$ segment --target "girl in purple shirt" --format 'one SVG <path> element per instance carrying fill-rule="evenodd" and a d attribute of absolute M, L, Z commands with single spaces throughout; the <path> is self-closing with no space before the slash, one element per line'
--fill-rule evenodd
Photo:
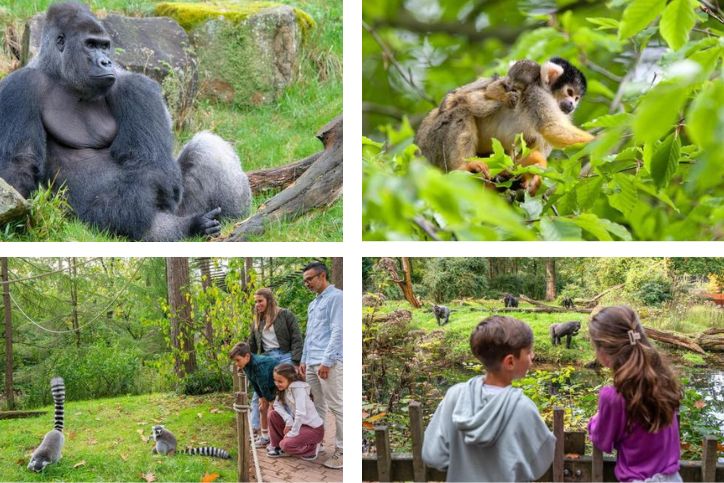
<path fill-rule="evenodd" d="M 635 312 L 627 306 L 616 306 L 603 309 L 594 316 L 589 324 L 589 331 L 600 363 L 613 370 L 614 385 L 602 387 L 599 396 L 598 411 L 589 422 L 588 431 L 593 444 L 602 451 L 610 453 L 615 448 L 617 452 L 615 475 L 619 481 L 682 481 L 679 472 L 680 444 L 677 414 L 681 397 L 681 388 L 669 365 L 650 344 Z"/>

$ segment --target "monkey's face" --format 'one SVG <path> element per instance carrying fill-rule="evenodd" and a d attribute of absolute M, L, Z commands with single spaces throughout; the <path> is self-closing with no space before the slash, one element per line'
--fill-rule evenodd
<path fill-rule="evenodd" d="M 152 434 L 151 436 L 153 441 L 157 441 L 157 440 L 161 435 L 164 429 L 162 425 L 157 425 L 152 427 Z"/>
<path fill-rule="evenodd" d="M 581 86 L 574 83 L 566 83 L 559 88 L 553 91 L 552 93 L 558 104 L 561 111 L 567 114 L 571 114 L 576 108 L 583 94 Z"/>

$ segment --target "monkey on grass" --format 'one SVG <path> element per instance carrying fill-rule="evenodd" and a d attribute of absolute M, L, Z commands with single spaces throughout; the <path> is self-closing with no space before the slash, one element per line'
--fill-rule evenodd
<path fill-rule="evenodd" d="M 152 429 L 152 439 L 155 443 L 151 453 L 171 456 L 177 453 L 183 454 L 207 456 L 225 459 L 230 459 L 229 453 L 223 449 L 205 446 L 196 448 L 189 448 L 181 450 L 177 450 L 177 441 L 174 435 L 162 425 L 155 425 Z"/>
<path fill-rule="evenodd" d="M 503 298 L 504 304 L 506 308 L 514 308 L 519 306 L 519 302 L 517 298 L 514 296 L 510 294 L 506 294 Z"/>
<path fill-rule="evenodd" d="M 514 156 L 516 136 L 521 133 L 526 144 L 531 150 L 525 158 L 516 161 L 523 166 L 537 165 L 545 169 L 551 149 L 592 141 L 595 137 L 573 125 L 569 117 L 586 91 L 587 83 L 584 75 L 564 59 L 556 57 L 541 65 L 529 60 L 518 61 L 511 68 L 507 76 L 502 78 L 481 79 L 452 91 L 446 95 L 438 108 L 432 110 L 422 122 L 417 132 L 415 141 L 424 156 L 433 164 L 445 171 L 462 170 L 483 174 L 486 179 L 490 177 L 487 165 L 479 159 L 470 159 L 492 154 L 492 139 L 499 139 L 507 154 Z M 534 195 L 541 183 L 540 176 L 527 174 L 523 178 L 523 186 Z"/>

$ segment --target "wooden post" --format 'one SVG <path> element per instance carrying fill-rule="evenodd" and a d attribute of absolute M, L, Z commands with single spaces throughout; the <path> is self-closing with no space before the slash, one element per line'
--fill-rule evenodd
<path fill-rule="evenodd" d="M 383 482 L 391 482 L 391 465 L 392 463 L 388 429 L 387 426 L 376 426 L 375 429 L 376 440 L 378 481 Z"/>
<path fill-rule="evenodd" d="M 247 390 L 247 383 L 245 374 L 240 370 L 233 366 L 233 372 L 234 386 L 237 390 L 235 393 L 235 405 L 240 408 L 236 413 L 237 448 L 238 452 L 237 463 L 237 482 L 249 482 L 250 444 L 250 440 L 248 422 L 249 404 Z"/>
<path fill-rule="evenodd" d="M 592 467 L 591 482 L 603 482 L 603 452 L 594 446 L 593 445 L 592 456 Z"/>
<path fill-rule="evenodd" d="M 564 482 L 564 436 L 564 409 L 556 407 L 553 412 L 553 432 L 556 439 L 554 457 L 552 468 L 552 480 L 555 482 Z"/>
<path fill-rule="evenodd" d="M 412 460 L 414 481 L 419 482 L 427 481 L 425 465 L 422 459 L 422 450 L 424 433 L 423 428 L 421 404 L 416 401 L 411 401 L 409 405 L 409 411 L 410 427 L 412 442 Z"/>
<path fill-rule="evenodd" d="M 717 439 L 712 436 L 706 436 L 703 442 L 702 463 L 702 481 L 707 482 L 711 482 L 715 481 L 717 462 L 718 455 L 717 454 Z"/>

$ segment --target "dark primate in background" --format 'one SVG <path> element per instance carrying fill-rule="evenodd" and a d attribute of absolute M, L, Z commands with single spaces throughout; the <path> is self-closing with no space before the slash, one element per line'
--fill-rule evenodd
<path fill-rule="evenodd" d="M 171 241 L 195 234 L 215 235 L 220 231 L 219 216 L 241 217 L 248 212 L 251 198 L 248 180 L 232 147 L 216 135 L 204 133 L 195 136 L 183 150 L 177 162 L 172 155 L 173 141 L 170 118 L 158 84 L 144 75 L 126 72 L 114 65 L 110 57 L 112 49 L 109 35 L 86 6 L 75 3 L 53 4 L 48 10 L 39 53 L 28 66 L 12 73 L 0 82 L 0 176 L 26 197 L 41 183 L 53 181 L 55 188 L 66 185 L 69 203 L 80 219 L 99 229 L 136 240 Z"/>
<path fill-rule="evenodd" d="M 450 314 L 450 310 L 448 307 L 440 305 L 433 305 L 433 312 L 436 318 L 438 326 L 440 326 L 448 323 Z"/>
<path fill-rule="evenodd" d="M 565 308 L 570 309 L 575 308 L 575 305 L 572 298 L 570 297 L 563 298 L 562 305 Z"/>
<path fill-rule="evenodd" d="M 517 298 L 510 294 L 506 294 L 503 298 L 504 304 L 506 308 L 511 307 L 518 307 L 519 303 L 518 299 Z"/>
<path fill-rule="evenodd" d="M 564 323 L 551 325 L 549 330 L 550 332 L 552 345 L 559 345 L 563 336 L 566 336 L 566 348 L 570 348 L 572 337 L 576 335 L 579 332 L 581 323 L 578 320 Z"/>

